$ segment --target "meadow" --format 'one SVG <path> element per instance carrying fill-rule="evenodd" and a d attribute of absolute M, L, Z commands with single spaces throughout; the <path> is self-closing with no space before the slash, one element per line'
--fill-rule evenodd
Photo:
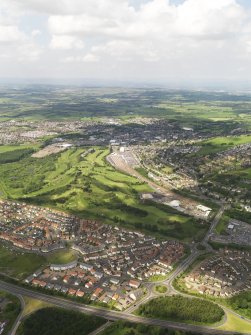
<path fill-rule="evenodd" d="M 91 150 L 87 148 L 70 149 L 62 153 L 41 158 L 26 157 L 16 162 L 0 165 L 0 196 L 10 199 L 16 199 L 44 206 L 59 208 L 85 218 L 96 219 L 105 223 L 121 225 L 128 228 L 133 228 L 156 234 L 165 238 L 176 237 L 186 241 L 201 237 L 205 232 L 206 228 L 187 215 L 177 212 L 172 209 L 159 207 L 154 204 L 145 204 L 140 201 L 140 193 L 152 191 L 148 185 L 131 176 L 122 173 L 116 170 L 106 162 L 106 157 L 109 153 L 109 148 L 96 147 Z"/>

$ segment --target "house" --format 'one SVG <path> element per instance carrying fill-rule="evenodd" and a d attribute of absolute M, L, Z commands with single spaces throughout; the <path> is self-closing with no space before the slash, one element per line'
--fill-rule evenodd
<path fill-rule="evenodd" d="M 65 283 L 68 283 L 70 278 L 70 276 L 69 275 L 65 275 L 63 279 L 64 284 Z"/>
<path fill-rule="evenodd" d="M 68 288 L 66 287 L 61 287 L 61 292 L 65 294 L 68 292 Z"/>
<path fill-rule="evenodd" d="M 112 300 L 117 301 L 120 297 L 116 292 L 112 297 Z"/>
<path fill-rule="evenodd" d="M 25 279 L 25 283 L 29 283 L 28 284 L 35 278 L 33 277 L 35 276 L 31 275 Z"/>
<path fill-rule="evenodd" d="M 76 295 L 76 292 L 78 292 L 74 289 L 70 288 L 68 291 L 68 294 L 72 296 Z"/>
<path fill-rule="evenodd" d="M 86 283 L 85 286 L 85 287 L 89 289 L 89 288 L 93 286 L 93 283 L 90 281 Z"/>
<path fill-rule="evenodd" d="M 111 278 L 110 281 L 112 284 L 117 285 L 120 283 L 120 280 L 116 278 Z"/>
<path fill-rule="evenodd" d="M 79 289 L 78 291 L 77 289 L 76 296 L 78 297 L 82 297 L 86 294 L 81 290 Z"/>
<path fill-rule="evenodd" d="M 140 286 L 140 282 L 136 280 L 131 280 L 130 279 L 129 284 L 130 287 L 138 289 Z"/>
<path fill-rule="evenodd" d="M 67 264 L 52 264 L 50 265 L 50 269 L 54 271 L 63 271 L 74 268 L 77 266 L 77 261 L 72 261 L 74 262 L 71 262 Z"/>
<path fill-rule="evenodd" d="M 92 295 L 94 298 L 98 298 L 103 291 L 103 289 L 101 288 L 96 288 L 96 289 Z"/>
<path fill-rule="evenodd" d="M 38 269 L 40 270 L 38 270 L 34 273 L 33 274 L 34 277 L 38 277 L 42 274 L 42 270 Z"/>
<path fill-rule="evenodd" d="M 54 284 L 50 283 L 47 283 L 46 288 L 49 289 L 53 289 L 54 288 Z"/>
<path fill-rule="evenodd" d="M 143 295 L 143 293 L 141 289 L 137 289 L 139 290 L 136 290 L 130 293 L 129 296 L 131 299 L 135 301 L 140 299 Z"/>
<path fill-rule="evenodd" d="M 93 268 L 93 266 L 89 264 L 85 263 L 79 263 L 79 267 L 82 269 L 86 270 L 87 271 L 91 271 Z"/>

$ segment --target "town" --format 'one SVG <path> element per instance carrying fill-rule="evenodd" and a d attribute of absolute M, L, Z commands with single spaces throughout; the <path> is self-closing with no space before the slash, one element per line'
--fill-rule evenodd
<path fill-rule="evenodd" d="M 18 202 L 0 201 L 1 234 L 0 239 L 10 243 L 15 247 L 29 252 L 46 253 L 69 247 L 78 252 L 78 260 L 64 265 L 52 264 L 48 267 L 40 269 L 25 279 L 25 283 L 35 286 L 57 291 L 73 296 L 82 297 L 86 295 L 93 301 L 97 300 L 103 303 L 116 302 L 115 307 L 122 310 L 142 296 L 143 290 L 138 291 L 143 282 L 156 275 L 165 276 L 172 271 L 175 264 L 180 261 L 185 254 L 185 246 L 176 240 L 162 241 L 139 232 L 131 231 L 108 225 L 92 220 L 85 220 L 59 211 L 26 204 Z"/>
<path fill-rule="evenodd" d="M 185 277 L 185 284 L 188 289 L 199 292 L 201 294 L 211 295 L 217 297 L 229 297 L 242 292 L 251 288 L 251 253 L 248 251 L 243 251 L 230 249 L 226 248 L 220 250 L 214 255 L 206 259 L 195 267 L 190 274 Z"/>

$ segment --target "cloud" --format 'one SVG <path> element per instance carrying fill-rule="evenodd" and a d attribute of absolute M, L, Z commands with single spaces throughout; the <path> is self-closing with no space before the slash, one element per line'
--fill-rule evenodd
<path fill-rule="evenodd" d="M 63 63 L 70 67 L 63 69 L 77 75 L 81 73 L 96 76 L 102 74 L 107 75 L 108 69 L 115 69 L 123 76 L 161 76 L 190 75 L 220 76 L 234 75 L 236 68 L 236 75 L 240 75 L 236 65 L 239 61 L 243 61 L 241 68 L 247 69 L 246 73 L 250 73 L 251 62 L 249 58 L 251 50 L 251 13 L 239 4 L 237 0 L 185 0 L 178 5 L 168 0 L 142 0 L 140 5 L 133 6 L 134 0 L 3 0 L 5 16 L 8 22 L 2 23 L 0 14 L 0 43 L 16 43 L 17 58 L 24 60 L 22 53 L 26 46 L 33 45 L 34 50 L 32 59 L 40 61 L 44 68 L 48 67 L 48 72 Z M 33 18 L 29 24 L 30 32 L 23 32 L 22 25 L 22 17 Z M 47 24 L 46 29 L 36 25 L 37 19 L 42 17 Z M 88 63 L 100 63 L 99 67 L 88 68 Z M 43 45 L 33 44 L 37 41 L 42 41 Z M 243 76 L 246 71 L 241 71 Z"/>
<path fill-rule="evenodd" d="M 85 63 L 95 63 L 99 61 L 99 58 L 95 55 L 91 53 L 88 53 L 88 54 L 81 56 L 70 56 L 63 59 L 63 62 L 68 63 L 84 62 Z"/>
<path fill-rule="evenodd" d="M 53 49 L 58 49 L 67 50 L 78 49 L 80 50 L 84 48 L 84 44 L 82 40 L 76 37 L 68 35 L 53 35 L 50 43 L 50 47 Z"/>
<path fill-rule="evenodd" d="M 1 25 L 0 23 L 0 43 L 4 43 L 9 44 L 22 40 L 24 40 L 25 36 L 18 28 L 17 26 L 11 25 Z"/>

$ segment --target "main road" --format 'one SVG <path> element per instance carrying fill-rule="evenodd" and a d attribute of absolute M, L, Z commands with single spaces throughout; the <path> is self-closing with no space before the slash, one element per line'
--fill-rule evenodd
<path fill-rule="evenodd" d="M 13 294 L 26 296 L 47 302 L 63 308 L 74 310 L 104 318 L 108 320 L 113 321 L 123 320 L 135 323 L 139 323 L 177 330 L 187 331 L 204 334 L 219 335 L 231 335 L 235 333 L 233 332 L 225 331 L 213 329 L 208 326 L 204 326 L 192 325 L 179 322 L 175 322 L 157 319 L 146 318 L 134 315 L 124 312 L 118 312 L 98 307 L 91 306 L 74 302 L 69 300 L 48 295 L 19 286 L 4 282 L 0 280 L 0 290 L 9 292 Z"/>

